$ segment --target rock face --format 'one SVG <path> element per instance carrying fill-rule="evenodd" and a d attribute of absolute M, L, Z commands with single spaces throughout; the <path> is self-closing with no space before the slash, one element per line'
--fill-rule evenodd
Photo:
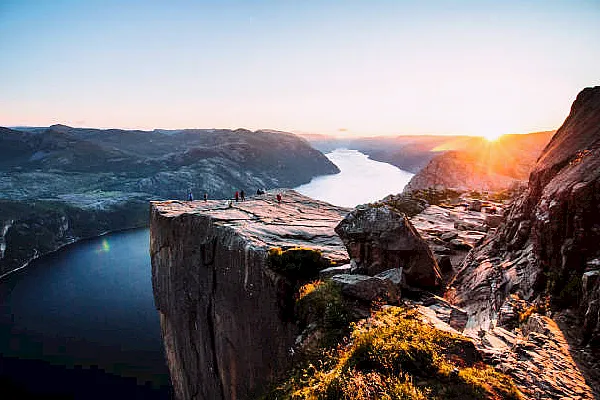
<path fill-rule="evenodd" d="M 137 131 L 85 129 L 56 125 L 48 128 L 30 128 L 19 131 L 0 127 L 0 228 L 11 225 L 0 240 L 0 264 L 0 274 L 22 266 L 35 256 L 54 250 L 60 246 L 86 236 L 77 231 L 84 230 L 90 235 L 137 226 L 147 226 L 147 201 L 171 198 L 187 199 L 188 189 L 199 199 L 206 192 L 210 198 L 230 198 L 236 190 L 244 189 L 248 193 L 255 193 L 258 188 L 293 187 L 309 181 L 314 176 L 339 172 L 338 168 L 305 141 L 290 133 L 269 131 L 225 130 Z M 65 234 L 53 221 L 56 212 L 66 218 L 67 225 L 78 228 Z M 41 225 L 47 239 L 38 240 L 35 227 Z M 28 242 L 32 243 L 29 248 L 20 248 Z"/>
<path fill-rule="evenodd" d="M 441 285 L 441 276 L 435 259 L 427 244 L 404 215 L 393 210 L 386 205 L 379 206 L 359 206 L 346 216 L 335 229 L 344 242 L 352 259 L 360 272 L 369 275 L 374 275 L 393 268 L 402 268 L 408 285 L 416 287 L 432 289 L 437 288 Z"/>
<path fill-rule="evenodd" d="M 482 319 L 492 321 L 508 293 L 516 293 L 526 300 L 545 293 L 551 296 L 554 308 L 582 307 L 582 314 L 586 312 L 588 304 L 582 299 L 593 298 L 598 288 L 597 284 L 582 291 L 583 274 L 588 270 L 600 269 L 597 265 L 600 258 L 600 165 L 600 87 L 584 89 L 574 102 L 569 116 L 544 150 L 531 174 L 528 189 L 514 204 L 507 218 L 505 226 L 486 244 L 470 255 L 455 282 L 458 303 L 473 303 L 476 298 L 490 298 L 490 304 L 476 312 Z"/>
<path fill-rule="evenodd" d="M 577 363 L 584 361 L 587 353 L 597 351 L 600 342 L 598 322 L 600 283 L 592 278 L 600 268 L 600 163 L 600 87 L 586 88 L 578 95 L 566 120 L 544 150 L 531 174 L 527 190 L 514 202 L 506 218 L 506 223 L 480 246 L 470 253 L 453 283 L 454 292 L 447 294 L 456 304 L 466 309 L 470 317 L 466 329 L 472 331 L 497 329 L 512 319 L 514 297 L 543 306 L 545 298 L 549 299 L 553 317 L 564 333 L 574 339 L 569 344 L 572 350 L 566 353 L 568 357 L 578 358 Z M 546 392 L 546 398 L 571 398 L 577 391 L 564 376 L 556 386 L 561 388 Z M 585 378 L 598 383 L 597 355 L 594 362 L 597 366 L 582 368 L 591 372 Z M 573 317 L 580 322 L 568 324 L 560 322 Z M 527 351 L 539 351 L 533 348 L 521 351 L 527 357 Z M 563 357 L 557 352 L 548 358 Z M 589 391 L 582 398 L 593 398 Z M 576 348 L 580 344 L 592 346 Z"/>
<path fill-rule="evenodd" d="M 293 191 L 285 191 L 280 205 L 272 192 L 230 205 L 227 201 L 153 202 L 151 209 L 151 254 L 155 302 L 159 312 L 166 354 L 176 395 L 180 399 L 240 399 L 255 398 L 262 388 L 290 366 L 293 355 L 290 351 L 299 332 L 296 325 L 282 317 L 280 305 L 281 291 L 286 279 L 268 267 L 267 259 L 269 248 L 308 247 L 322 251 L 324 256 L 341 264 L 348 261 L 346 250 L 333 229 L 349 210 L 337 207 L 302 196 Z"/>
<path fill-rule="evenodd" d="M 554 131 L 517 135 L 505 135 L 491 143 L 481 137 L 455 145 L 451 143 L 447 144 L 446 149 L 440 148 L 444 152 L 436 156 L 412 178 L 403 191 L 407 192 L 431 188 L 442 189 L 450 188 L 459 190 L 496 191 L 508 188 L 516 182 L 526 180 L 540 153 L 551 137 Z"/>

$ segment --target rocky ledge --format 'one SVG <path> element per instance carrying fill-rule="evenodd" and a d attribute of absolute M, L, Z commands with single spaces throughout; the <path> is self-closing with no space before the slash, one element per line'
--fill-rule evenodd
<path fill-rule="evenodd" d="M 282 311 L 286 289 L 290 284 L 289 280 L 268 266 L 269 250 L 305 247 L 321 251 L 324 258 L 338 264 L 348 262 L 348 254 L 341 240 L 334 232 L 334 228 L 350 210 L 308 198 L 290 190 L 282 192 L 282 202 L 277 202 L 274 191 L 238 203 L 227 200 L 182 202 L 178 201 L 153 202 L 151 206 L 151 252 L 155 301 L 159 312 L 166 355 L 176 396 L 181 399 L 250 398 L 291 366 L 292 352 L 299 329 Z"/>

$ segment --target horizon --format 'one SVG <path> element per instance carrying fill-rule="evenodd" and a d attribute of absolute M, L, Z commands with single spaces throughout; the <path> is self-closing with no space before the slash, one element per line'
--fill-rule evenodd
<path fill-rule="evenodd" d="M 167 6 L 158 2 L 72 1 L 9 1 L 0 4 L 0 51 L 11 56 L 0 68 L 0 126 L 48 126 L 56 124 L 94 129 L 178 130 L 183 126 L 212 126 L 198 129 L 266 129 L 344 137 L 436 135 L 496 136 L 555 130 L 563 123 L 577 94 L 585 87 L 600 85 L 600 49 L 596 44 L 600 39 L 600 4 L 593 1 L 536 1 L 524 2 L 461 1 L 451 5 L 438 0 L 426 3 L 391 1 L 328 3 L 314 2 L 293 3 L 228 1 L 219 3 L 178 1 Z"/>
<path fill-rule="evenodd" d="M 205 128 L 199 127 L 175 128 L 152 128 L 144 129 L 108 127 L 73 126 L 60 123 L 46 126 L 28 126 L 24 125 L 4 126 L 0 126 L 6 128 L 14 130 L 41 129 L 48 129 L 54 126 L 61 126 L 73 129 L 106 130 L 137 131 L 145 132 L 166 131 L 173 131 L 198 130 L 202 131 L 213 130 L 246 130 L 252 132 L 267 131 L 293 134 L 299 136 L 320 136 L 335 139 L 348 139 L 392 137 L 423 137 L 427 136 L 466 137 L 477 137 L 486 138 L 492 141 L 504 136 L 537 134 L 551 132 L 556 132 L 559 128 L 542 131 L 526 132 L 514 132 L 506 133 L 493 137 L 488 137 L 480 135 L 460 134 L 433 134 L 429 133 L 417 134 L 404 133 L 382 134 L 372 134 L 345 136 L 342 134 L 335 134 L 295 131 L 285 131 L 277 129 L 267 128 L 261 128 L 253 130 L 243 127 L 226 128 L 216 127 Z"/>

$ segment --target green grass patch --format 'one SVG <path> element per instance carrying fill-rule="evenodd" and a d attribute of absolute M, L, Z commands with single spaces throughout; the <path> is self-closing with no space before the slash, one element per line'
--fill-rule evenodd
<path fill-rule="evenodd" d="M 472 343 L 466 339 L 434 328 L 421 322 L 416 311 L 398 307 L 390 307 L 374 313 L 372 317 L 352 326 L 347 343 L 334 349 L 323 348 L 319 356 L 295 371 L 264 398 L 268 399 L 491 399 L 521 399 L 520 395 L 511 379 L 480 361 Z"/>
<path fill-rule="evenodd" d="M 295 310 L 301 330 L 305 330 L 308 325 L 314 325 L 320 332 L 322 336 L 319 342 L 319 347 L 328 347 L 335 346 L 340 340 L 344 336 L 349 333 L 350 317 L 343 300 L 340 286 L 337 285 L 330 281 L 317 281 L 306 284 L 300 288 Z"/>

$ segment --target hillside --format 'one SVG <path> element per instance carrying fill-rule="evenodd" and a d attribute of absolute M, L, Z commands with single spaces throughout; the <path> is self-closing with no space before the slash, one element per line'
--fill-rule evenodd
<path fill-rule="evenodd" d="M 472 138 L 468 141 L 448 142 L 444 147 L 445 151 L 431 159 L 428 164 L 415 175 L 404 190 L 409 191 L 432 188 L 442 189 L 451 188 L 460 190 L 495 191 L 505 189 L 517 182 L 523 182 L 527 180 L 529 174 L 542 150 L 553 135 L 553 131 L 517 135 L 515 134 L 502 136 L 495 141 L 491 142 L 481 138 Z"/>
<path fill-rule="evenodd" d="M 307 182 L 314 176 L 340 172 L 336 166 L 304 140 L 286 132 L 204 129 L 138 131 L 73 128 L 61 124 L 45 128 L 0 129 L 0 275 L 21 266 L 33 258 L 83 237 L 93 236 L 108 231 L 147 225 L 147 201 L 168 198 L 186 199 L 190 190 L 197 199 L 205 193 L 211 198 L 231 198 L 236 190 L 244 190 L 249 194 L 256 193 L 257 188 L 294 187 Z"/>

